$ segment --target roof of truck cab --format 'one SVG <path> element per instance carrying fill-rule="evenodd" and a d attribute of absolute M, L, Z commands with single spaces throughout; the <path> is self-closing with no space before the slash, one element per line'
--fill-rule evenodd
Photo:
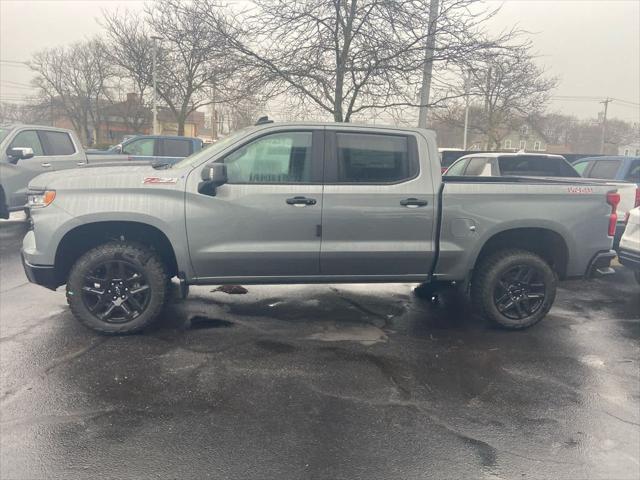
<path fill-rule="evenodd" d="M 431 132 L 434 130 L 411 127 L 400 127 L 389 125 L 376 124 L 376 125 L 345 122 L 277 122 L 273 122 L 260 124 L 254 126 L 255 130 L 260 130 L 278 127 L 291 128 L 306 128 L 322 127 L 343 129 L 366 130 L 395 130 L 401 132 L 406 132 L 408 131 L 420 133 L 427 131 Z"/>

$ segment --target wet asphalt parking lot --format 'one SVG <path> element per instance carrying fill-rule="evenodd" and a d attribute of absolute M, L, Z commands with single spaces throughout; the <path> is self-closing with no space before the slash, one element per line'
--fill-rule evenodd
<path fill-rule="evenodd" d="M 206 287 L 192 288 L 190 299 L 170 305 L 158 324 L 142 335 L 104 338 L 76 323 L 66 306 L 63 289 L 55 293 L 27 283 L 18 258 L 23 226 L 4 224 L 0 226 L 0 478 L 5 479 L 83 478 L 344 479 L 587 479 L 640 479 L 640 288 L 626 269 L 607 279 L 563 283 L 551 314 L 540 324 L 521 333 L 493 329 L 475 317 L 461 298 L 448 294 L 437 305 L 412 297 L 410 285 L 363 285 L 248 287 L 247 295 L 231 295 Z"/>

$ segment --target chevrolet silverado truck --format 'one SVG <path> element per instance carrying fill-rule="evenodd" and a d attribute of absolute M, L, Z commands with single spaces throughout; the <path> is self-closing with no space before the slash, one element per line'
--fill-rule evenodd
<path fill-rule="evenodd" d="M 23 241 L 22 260 L 29 281 L 54 289 L 64 284 L 71 311 L 85 325 L 102 333 L 121 334 L 142 330 L 157 318 L 169 296 L 170 279 L 177 276 L 186 297 L 189 285 L 400 282 L 422 284 L 415 292 L 423 295 L 452 282 L 468 291 L 477 313 L 504 327 L 517 330 L 535 324 L 545 316 L 553 304 L 558 280 L 609 272 L 619 196 L 615 188 L 586 180 L 506 177 L 447 177 L 443 183 L 434 133 L 427 130 L 345 124 L 280 124 L 268 123 L 244 129 L 165 169 L 141 166 L 76 170 L 43 174 L 30 182 L 29 209 L 31 227 Z"/>

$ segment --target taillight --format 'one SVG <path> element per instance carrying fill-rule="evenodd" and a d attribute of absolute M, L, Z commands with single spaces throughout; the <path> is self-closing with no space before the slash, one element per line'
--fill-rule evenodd
<path fill-rule="evenodd" d="M 607 204 L 611 206 L 611 211 L 609 221 L 608 236 L 615 236 L 617 221 L 617 207 L 620 201 L 620 194 L 616 192 L 608 192 L 606 198 Z"/>
<path fill-rule="evenodd" d="M 640 187 L 637 187 L 636 190 L 635 194 L 635 198 L 634 207 L 639 207 L 640 205 Z"/>

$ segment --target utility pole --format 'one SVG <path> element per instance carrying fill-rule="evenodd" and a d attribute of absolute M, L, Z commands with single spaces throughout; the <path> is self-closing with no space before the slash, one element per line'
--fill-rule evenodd
<path fill-rule="evenodd" d="M 423 67 L 423 75 L 420 96 L 419 119 L 418 126 L 421 128 L 427 128 L 427 117 L 430 92 L 432 77 L 434 50 L 435 50 L 436 30 L 437 22 L 439 11 L 439 0 L 430 0 L 428 24 L 425 53 L 425 59 Z"/>
<path fill-rule="evenodd" d="M 213 143 L 217 140 L 217 119 L 215 103 L 216 103 L 215 83 L 211 83 L 211 135 Z"/>
<path fill-rule="evenodd" d="M 464 86 L 465 90 L 465 100 L 466 104 L 465 109 L 464 131 L 463 140 L 463 150 L 465 151 L 467 150 L 468 128 L 469 107 L 470 103 L 469 94 L 470 83 L 471 71 L 469 70 L 465 78 L 465 82 Z"/>
<path fill-rule="evenodd" d="M 152 104 L 153 120 L 152 129 L 154 135 L 158 134 L 157 123 L 157 76 L 156 72 L 157 54 L 157 41 L 162 39 L 158 36 L 152 36 L 153 43 L 152 56 L 152 73 L 153 93 Z"/>
<path fill-rule="evenodd" d="M 601 132 L 600 153 L 604 155 L 606 135 L 607 119 L 608 104 L 614 100 L 608 98 L 604 98 L 606 99 L 598 103 L 604 104 L 604 110 L 601 128 Z"/>

